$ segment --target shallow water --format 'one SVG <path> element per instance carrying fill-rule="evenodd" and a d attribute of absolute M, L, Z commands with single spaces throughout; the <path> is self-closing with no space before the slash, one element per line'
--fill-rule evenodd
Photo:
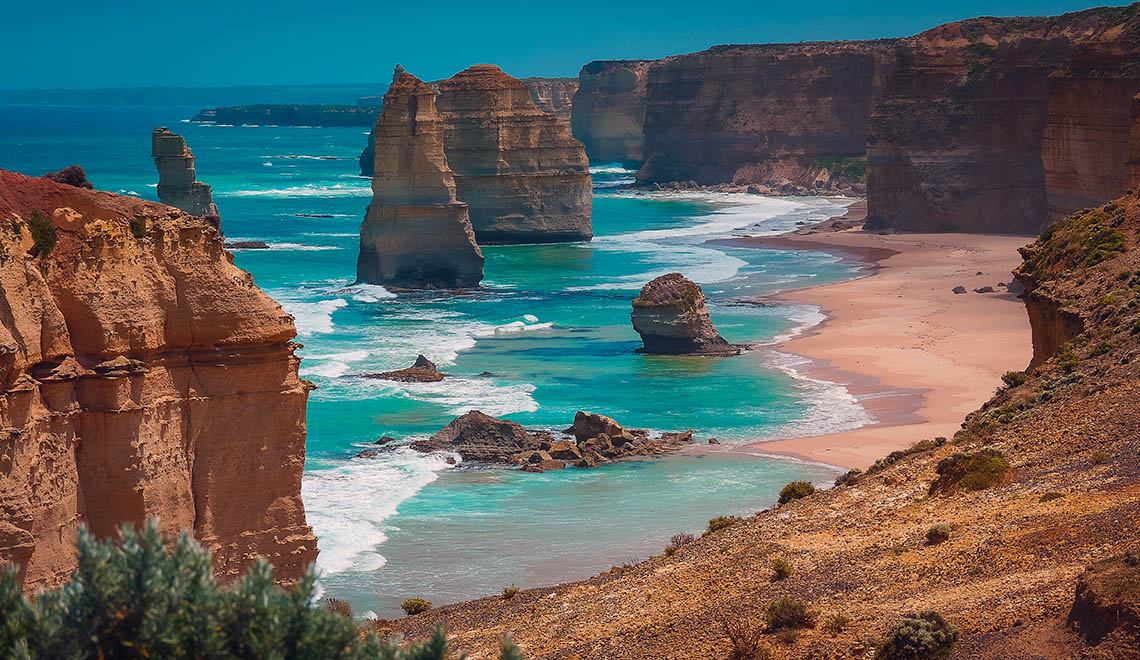
<path fill-rule="evenodd" d="M 778 232 L 839 211 L 839 200 L 697 193 L 633 194 L 620 188 L 632 175 L 616 166 L 596 168 L 593 243 L 486 247 L 485 288 L 462 295 L 435 292 L 396 296 L 379 286 L 353 285 L 358 227 L 371 193 L 355 162 L 366 136 L 360 128 L 221 127 L 185 123 L 199 108 L 0 108 L 0 166 L 35 175 L 78 162 L 98 188 L 155 199 L 156 176 L 150 156 L 150 129 L 161 124 L 185 135 L 197 158 L 198 178 L 213 185 L 226 234 L 233 240 L 265 240 L 273 249 L 236 251 L 234 260 L 297 319 L 303 375 L 320 387 L 311 394 L 304 500 L 322 551 L 318 563 L 326 592 L 384 616 L 394 615 L 399 602 L 412 595 L 442 602 L 580 577 L 659 551 L 676 531 L 697 531 L 714 515 L 750 512 L 770 505 L 779 486 L 796 478 L 828 483 L 836 472 L 826 467 L 714 451 L 538 475 L 472 468 L 401 450 L 370 459 L 352 457 L 383 434 L 405 441 L 435 431 L 472 408 L 536 427 L 565 428 L 579 409 L 603 412 L 630 426 L 660 431 L 694 429 L 701 443 L 713 435 L 725 443 L 855 428 L 869 419 L 844 388 L 798 374 L 796 358 L 763 347 L 822 319 L 817 309 L 758 301 L 773 291 L 849 278 L 855 268 L 821 252 L 760 250 L 707 244 L 708 239 Z M 714 322 L 728 341 L 761 345 L 740 357 L 719 359 L 637 355 L 639 341 L 629 322 L 630 301 L 646 280 L 677 270 L 703 285 Z M 407 384 L 361 379 L 355 375 L 408 366 L 422 352 L 450 376 L 440 383 Z"/>

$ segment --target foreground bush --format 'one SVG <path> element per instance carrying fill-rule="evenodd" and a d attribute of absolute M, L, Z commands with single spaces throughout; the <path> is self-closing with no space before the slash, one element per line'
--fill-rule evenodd
<path fill-rule="evenodd" d="M 765 613 L 768 632 L 792 629 L 812 628 L 815 624 L 815 615 L 809 609 L 805 602 L 797 598 L 786 596 L 770 601 Z"/>
<path fill-rule="evenodd" d="M 815 491 L 814 485 L 807 481 L 796 481 L 788 484 L 779 492 L 778 504 L 785 504 L 793 500 L 802 498 L 813 494 Z"/>
<path fill-rule="evenodd" d="M 936 471 L 939 476 L 931 485 L 930 493 L 950 492 L 960 487 L 968 490 L 977 491 L 984 490 L 1000 483 L 1009 472 L 1010 466 L 999 452 L 988 448 L 972 454 L 959 453 L 944 459 L 938 464 Z"/>
<path fill-rule="evenodd" d="M 943 523 L 938 523 L 930 527 L 925 534 L 926 541 L 928 545 L 934 545 L 942 543 L 950 539 L 952 531 L 950 525 Z"/>
<path fill-rule="evenodd" d="M 444 632 L 436 630 L 429 640 L 402 649 L 393 641 L 381 641 L 373 633 L 362 634 L 341 605 L 331 604 L 329 611 L 314 606 L 314 575 L 310 573 L 286 590 L 275 585 L 269 564 L 260 560 L 231 588 L 222 588 L 214 579 L 210 555 L 186 534 L 176 543 L 164 538 L 153 525 L 138 533 L 125 525 L 118 543 L 100 540 L 81 532 L 78 543 L 78 565 L 69 584 L 29 601 L 22 594 L 14 571 L 0 570 L 0 657 L 24 660 L 151 658 L 157 659 L 232 660 L 242 659 L 443 660 L 450 657 Z M 520 658 L 517 648 L 505 641 L 501 658 L 511 660 Z"/>
<path fill-rule="evenodd" d="M 407 615 L 413 615 L 420 614 L 431 610 L 431 603 L 425 599 L 419 598 L 409 598 L 402 602 L 401 607 Z"/>
<path fill-rule="evenodd" d="M 746 619 L 726 616 L 721 619 L 722 628 L 730 643 L 731 649 L 727 660 L 767 660 L 772 656 L 763 642 L 763 628 Z"/>
<path fill-rule="evenodd" d="M 882 644 L 877 648 L 874 656 L 875 660 L 936 660 L 950 657 L 958 638 L 958 631 L 954 626 L 946 622 L 941 615 L 933 611 L 927 611 L 914 615 L 908 615 L 890 631 Z"/>

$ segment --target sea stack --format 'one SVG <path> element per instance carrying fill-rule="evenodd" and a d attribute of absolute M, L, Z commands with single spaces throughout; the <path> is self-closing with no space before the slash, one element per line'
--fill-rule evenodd
<path fill-rule="evenodd" d="M 713 326 L 705 302 L 705 296 L 699 286 L 679 273 L 670 273 L 657 278 L 646 284 L 632 304 L 631 320 L 636 331 L 641 335 L 644 346 L 637 351 L 644 353 L 673 355 L 694 354 L 714 356 L 737 355 L 741 350 L 724 340 Z"/>
<path fill-rule="evenodd" d="M 381 112 L 373 128 L 375 173 L 372 182 L 373 198 L 361 227 L 357 274 L 358 281 L 407 288 L 459 288 L 477 286 L 482 277 L 483 255 L 475 240 L 466 203 L 457 201 L 455 180 L 444 151 L 443 125 L 435 104 L 435 89 L 397 66 Z"/>
<path fill-rule="evenodd" d="M 157 192 L 162 203 L 182 210 L 206 220 L 216 228 L 220 229 L 220 216 L 217 208 L 212 199 L 211 186 L 197 181 L 194 164 L 195 158 L 182 136 L 171 132 L 165 127 L 157 127 L 152 134 L 152 155 L 159 173 Z"/>
<path fill-rule="evenodd" d="M 592 194 L 588 163 L 582 144 L 573 138 L 567 125 L 536 106 L 525 83 L 508 75 L 494 65 L 482 64 L 471 67 L 440 83 L 438 105 L 445 124 L 444 142 L 448 160 L 454 172 L 458 197 L 469 205 L 471 222 L 480 244 L 543 243 L 588 240 L 592 239 Z"/>

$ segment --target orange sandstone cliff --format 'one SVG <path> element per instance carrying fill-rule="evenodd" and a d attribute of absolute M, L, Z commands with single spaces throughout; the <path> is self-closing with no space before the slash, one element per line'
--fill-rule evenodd
<path fill-rule="evenodd" d="M 317 555 L 316 540 L 306 521 L 299 490 L 305 455 L 305 406 L 310 385 L 298 378 L 292 319 L 231 262 L 218 231 L 202 219 L 167 206 L 0 170 L 0 425 L 0 561 L 19 564 L 26 589 L 58 584 L 75 567 L 74 533 L 83 524 L 99 535 L 112 535 L 120 524 L 159 516 L 164 531 L 188 530 L 215 554 L 218 577 L 232 580 L 255 556 L 268 558 L 283 579 L 297 578 Z"/>

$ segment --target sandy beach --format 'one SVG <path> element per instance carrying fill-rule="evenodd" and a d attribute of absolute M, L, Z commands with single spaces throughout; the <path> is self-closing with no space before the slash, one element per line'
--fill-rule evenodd
<path fill-rule="evenodd" d="M 790 292 L 782 299 L 819 305 L 829 320 L 778 348 L 815 360 L 812 376 L 844 383 L 876 420 L 874 424 L 846 433 L 757 443 L 749 449 L 785 454 L 861 470 L 893 450 L 904 448 L 923 438 L 953 435 L 966 415 L 991 396 L 1005 371 L 1024 369 L 1031 359 L 1030 327 L 1022 302 L 997 284 L 1011 282 L 1010 271 L 1021 262 L 1017 249 L 1033 240 L 1028 237 L 958 234 L 906 234 L 880 235 L 850 230 L 795 234 L 737 241 L 760 248 L 823 249 L 867 262 L 867 276 L 851 281 Z M 994 293 L 974 293 L 983 286 L 994 287 Z M 968 290 L 965 294 L 952 293 L 959 284 Z"/>

